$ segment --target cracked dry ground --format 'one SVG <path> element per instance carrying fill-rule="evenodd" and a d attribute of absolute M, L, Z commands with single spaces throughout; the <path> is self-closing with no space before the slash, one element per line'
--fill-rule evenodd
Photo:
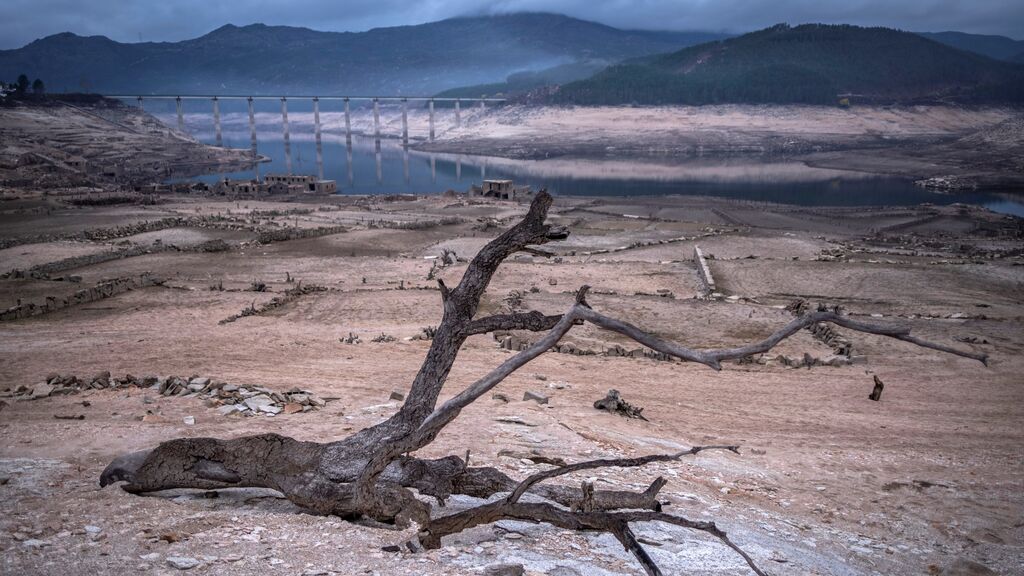
<path fill-rule="evenodd" d="M 669 510 L 697 519 L 714 519 L 771 574 L 927 574 L 975 562 L 999 574 L 1024 573 L 1022 374 L 1024 267 L 1010 252 L 1022 242 L 981 233 L 1003 219 L 981 211 L 931 208 L 861 211 L 754 207 L 714 200 L 680 199 L 595 200 L 558 198 L 550 219 L 573 229 L 568 242 L 548 245 L 562 260 L 520 255 L 500 268 L 481 312 L 497 311 L 511 290 L 523 292 L 524 308 L 559 314 L 581 284 L 592 284 L 591 305 L 692 347 L 736 345 L 762 337 L 792 317 L 780 307 L 799 297 L 843 306 L 848 313 L 909 324 L 920 337 L 991 354 L 990 366 L 870 335 L 847 334 L 867 363 L 807 369 L 731 363 L 718 373 L 697 365 L 638 358 L 546 354 L 498 386 L 510 403 L 485 398 L 468 408 L 422 455 L 470 454 L 474 463 L 498 466 L 517 479 L 548 466 L 497 454 L 502 450 L 540 453 L 570 461 L 668 452 L 695 444 L 738 443 L 742 455 L 715 452 L 638 469 L 601 471 L 593 478 L 599 487 L 641 487 L 664 475 Z M 275 216 L 297 204 L 179 200 L 144 208 L 112 207 L 4 217 L 3 235 L 31 235 L 72 218 L 78 228 L 109 226 L 111 221 L 230 211 L 299 226 L 348 225 L 347 233 L 257 246 L 244 233 L 174 228 L 117 241 L 189 244 L 221 237 L 234 247 L 218 254 L 162 251 L 68 271 L 86 284 L 151 271 L 167 283 L 41 316 L 0 324 L 0 389 L 36 385 L 50 373 L 203 376 L 282 391 L 297 387 L 331 399 L 322 411 L 266 417 L 222 416 L 200 398 L 164 397 L 146 389 L 98 390 L 28 401 L 5 397 L 0 412 L 0 572 L 7 574 L 72 574 L 175 573 L 194 560 L 193 574 L 478 574 L 489 564 L 521 563 L 528 574 L 638 574 L 639 568 L 614 539 L 513 522 L 481 527 L 450 539 L 443 548 L 419 554 L 383 552 L 411 536 L 303 513 L 266 491 L 228 491 L 141 497 L 97 485 L 100 470 L 117 455 L 181 436 L 230 437 L 273 431 L 305 440 L 328 441 L 380 421 L 397 409 L 389 394 L 407 389 L 429 343 L 411 338 L 440 319 L 440 297 L 426 274 L 444 247 L 466 258 L 499 231 L 476 220 L 521 215 L 522 207 L 435 197 L 400 203 L 346 199 L 327 210 Z M 644 525 L 637 532 L 666 573 L 747 574 L 741 559 L 712 539 L 663 525 Z M 448 397 L 511 354 L 484 334 L 470 338 L 441 397 Z M 49 242 L 0 250 L 0 272 L 113 248 L 103 243 Z M 64 281 L 0 279 L 2 307 L 78 289 Z M 286 276 L 325 287 L 261 314 L 217 324 L 255 303 L 256 308 L 290 288 Z M 700 301 L 691 239 L 700 243 L 725 299 Z M 594 410 L 591 405 L 613 387 L 644 410 L 648 423 Z M 368 228 L 368 220 L 435 220 L 460 215 L 464 223 L 413 230 Z M 566 338 L 581 348 L 600 349 L 627 342 L 586 325 Z M 803 332 L 771 354 L 826 356 L 832 351 Z M 887 384 L 881 402 L 870 402 L 873 374 Z M 452 286 L 466 265 L 457 263 L 439 273 Z M 473 503 L 456 497 L 434 513 L 447 514 Z M 549 396 L 549 404 L 519 401 L 528 390 Z M 869 230 L 898 227 L 888 239 L 871 236 Z M 268 292 L 248 291 L 254 280 L 265 282 Z M 361 336 L 362 345 L 340 342 L 351 333 Z M 164 418 L 140 421 L 148 410 Z M 383 332 L 396 340 L 372 343 Z M 618 250 L 638 240 L 653 244 Z M 957 342 L 971 336 L 988 344 Z"/>

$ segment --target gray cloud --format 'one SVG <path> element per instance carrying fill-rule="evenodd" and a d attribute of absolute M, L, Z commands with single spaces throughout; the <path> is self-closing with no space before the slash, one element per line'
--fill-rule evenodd
<path fill-rule="evenodd" d="M 0 4 L 0 48 L 12 48 L 54 33 L 69 31 L 84 35 L 103 35 L 122 42 L 153 41 L 175 41 L 199 36 L 226 23 L 241 25 L 258 22 L 307 27 L 319 30 L 356 31 L 377 27 L 416 24 L 460 15 L 522 11 L 558 12 L 623 28 L 726 31 L 743 32 L 778 23 L 819 22 L 887 26 L 916 31 L 958 30 L 967 32 L 1024 37 L 1024 2 L 1017 0 L 484 0 L 294 0 L 287 2 L 268 0 L 178 0 L 159 2 L 126 0 L 6 0 Z"/>

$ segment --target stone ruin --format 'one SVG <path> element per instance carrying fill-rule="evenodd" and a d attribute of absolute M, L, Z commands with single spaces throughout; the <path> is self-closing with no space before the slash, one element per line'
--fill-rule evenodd
<path fill-rule="evenodd" d="M 111 297 L 132 290 L 162 284 L 163 280 L 151 276 L 146 273 L 137 277 L 130 277 L 118 278 L 101 282 L 91 288 L 84 288 L 67 297 L 59 297 L 47 296 L 45 304 L 22 303 L 0 312 L 0 322 L 16 320 L 53 312 L 73 306 L 89 303 Z"/>
<path fill-rule="evenodd" d="M 216 408 L 220 415 L 240 414 L 245 416 L 287 414 L 312 411 L 326 406 L 325 400 L 308 391 L 293 388 L 286 392 L 278 392 L 259 386 L 241 386 L 198 376 L 187 378 L 175 376 L 160 377 L 156 376 L 135 377 L 129 374 L 122 377 L 114 377 L 107 371 L 84 379 L 71 375 L 50 374 L 45 381 L 31 387 L 23 385 L 0 391 L 0 397 L 11 397 L 21 400 L 31 400 L 92 390 L 138 388 L 151 390 L 163 396 L 206 399 L 207 406 Z"/>

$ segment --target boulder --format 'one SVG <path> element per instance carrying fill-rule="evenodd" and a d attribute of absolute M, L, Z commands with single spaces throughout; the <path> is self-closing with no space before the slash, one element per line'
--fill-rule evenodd
<path fill-rule="evenodd" d="M 272 406 L 274 402 L 271 398 L 265 395 L 256 395 L 245 399 L 244 403 L 247 408 L 256 412 L 260 411 L 265 406 Z"/>
<path fill-rule="evenodd" d="M 482 572 L 483 576 L 523 576 L 525 573 L 525 567 L 521 564 L 503 563 L 486 566 Z"/>
<path fill-rule="evenodd" d="M 200 561 L 194 558 L 184 557 L 169 557 L 166 559 L 168 566 L 181 570 L 189 570 L 200 565 Z"/>
<path fill-rule="evenodd" d="M 528 391 L 524 393 L 523 401 L 532 400 L 540 404 L 548 404 L 549 400 L 547 396 L 532 391 Z"/>
<path fill-rule="evenodd" d="M 54 390 L 54 386 L 46 383 L 40 383 L 35 386 L 32 391 L 31 399 L 35 399 L 47 397 L 51 395 Z"/>

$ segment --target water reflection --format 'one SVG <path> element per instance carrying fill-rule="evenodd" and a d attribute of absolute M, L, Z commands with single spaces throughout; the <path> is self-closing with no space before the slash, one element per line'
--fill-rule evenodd
<path fill-rule="evenodd" d="M 245 148 L 255 141 L 258 151 L 272 160 L 248 172 L 209 175 L 203 179 L 214 181 L 220 178 L 257 178 L 268 173 L 313 174 L 338 181 L 340 193 L 369 194 L 396 193 L 432 193 L 451 189 L 462 191 L 486 178 L 507 178 L 536 189 L 545 188 L 555 194 L 605 196 L 656 195 L 707 195 L 750 201 L 815 206 L 852 206 L 968 203 L 982 205 L 999 212 L 1024 216 L 1024 198 L 1015 194 L 969 193 L 948 195 L 929 192 L 904 179 L 808 167 L 800 163 L 762 163 L 745 159 L 712 160 L 702 159 L 675 163 L 626 160 L 555 159 L 536 161 L 518 161 L 493 157 L 423 153 L 402 145 L 401 137 L 380 139 L 350 133 L 346 135 L 318 130 L 317 109 L 313 115 L 314 134 L 289 133 L 286 101 L 281 100 L 280 133 L 268 133 L 264 127 L 256 134 L 236 130 L 220 134 L 224 146 Z M 216 142 L 216 133 L 198 132 L 192 135 L 205 142 Z M 463 166 L 471 170 L 464 179 Z M 316 158 L 313 164 L 304 158 Z"/>

